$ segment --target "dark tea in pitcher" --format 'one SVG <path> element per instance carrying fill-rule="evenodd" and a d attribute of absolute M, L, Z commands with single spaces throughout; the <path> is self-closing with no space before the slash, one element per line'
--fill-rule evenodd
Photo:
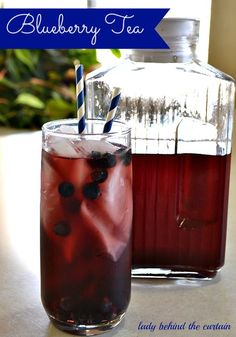
<path fill-rule="evenodd" d="M 142 271 L 143 266 L 150 268 L 157 266 L 165 269 L 168 276 L 168 268 L 175 272 L 197 272 L 201 275 L 211 277 L 224 263 L 224 254 L 226 234 L 227 214 L 230 162 L 230 155 L 222 156 L 216 156 L 193 154 L 169 155 L 144 155 L 134 154 L 133 159 L 133 179 L 134 215 L 133 223 L 134 227 L 133 240 L 133 264 L 138 276 Z"/>

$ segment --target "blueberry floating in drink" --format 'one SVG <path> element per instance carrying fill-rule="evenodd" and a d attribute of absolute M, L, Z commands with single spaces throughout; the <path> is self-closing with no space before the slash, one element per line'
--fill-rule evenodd
<path fill-rule="evenodd" d="M 102 183 L 107 179 L 108 175 L 108 173 L 106 169 L 95 169 L 91 174 L 92 181 L 98 183 Z"/>
<path fill-rule="evenodd" d="M 56 224 L 55 223 L 54 229 L 54 233 L 59 236 L 66 236 L 70 233 L 71 229 L 70 231 L 70 226 L 65 222 L 60 222 Z"/>
<path fill-rule="evenodd" d="M 85 197 L 85 198 L 93 200 L 97 199 L 100 195 L 101 194 L 99 186 L 95 183 L 90 183 L 86 184 L 83 188 L 83 194 Z"/>
<path fill-rule="evenodd" d="M 121 156 L 122 161 L 125 166 L 126 166 L 130 165 L 132 157 L 131 152 L 131 150 L 127 150 L 129 151 L 124 151 Z"/>
<path fill-rule="evenodd" d="M 90 157 L 92 160 L 98 160 L 102 158 L 102 153 L 98 151 L 92 151 Z"/>
<path fill-rule="evenodd" d="M 105 153 L 103 157 L 104 167 L 109 168 L 111 168 L 115 166 L 116 164 L 116 159 L 115 155 L 109 153 Z"/>
<path fill-rule="evenodd" d="M 58 188 L 59 193 L 61 196 L 66 198 L 72 196 L 74 193 L 74 188 L 73 184 L 72 184 L 69 182 L 64 182 L 60 183 L 60 184 Z"/>
<path fill-rule="evenodd" d="M 110 153 L 104 153 L 94 152 L 93 154 L 92 152 L 89 161 L 89 163 L 92 167 L 97 168 L 111 168 L 115 166 L 117 161 L 115 155 Z"/>

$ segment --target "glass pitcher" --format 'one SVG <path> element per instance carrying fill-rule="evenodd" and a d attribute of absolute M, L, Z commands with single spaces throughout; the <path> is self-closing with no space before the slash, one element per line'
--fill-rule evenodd
<path fill-rule="evenodd" d="M 116 118 L 128 122 L 132 128 L 134 220 L 133 225 L 133 264 L 132 275 L 138 277 L 213 278 L 224 264 L 227 218 L 227 211 L 235 88 L 235 81 L 229 76 L 207 64 L 203 64 L 197 59 L 196 50 L 199 33 L 199 21 L 194 19 L 177 19 L 169 18 L 162 21 L 158 28 L 160 34 L 169 46 L 170 50 L 130 50 L 128 56 L 117 65 L 101 68 L 89 74 L 86 79 L 87 99 L 87 108 L 89 117 L 104 118 L 109 108 L 113 87 L 121 87 L 122 95 Z"/>

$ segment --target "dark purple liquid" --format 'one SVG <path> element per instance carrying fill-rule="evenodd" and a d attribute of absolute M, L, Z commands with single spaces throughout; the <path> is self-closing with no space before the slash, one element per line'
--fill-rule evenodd
<path fill-rule="evenodd" d="M 216 156 L 192 154 L 164 155 L 143 155 L 135 154 L 133 158 L 133 183 L 134 211 L 133 244 L 133 265 L 137 267 L 151 267 L 169 268 L 174 270 L 205 272 L 218 270 L 224 263 L 228 196 L 230 165 L 230 156 Z"/>
<path fill-rule="evenodd" d="M 95 160 L 83 158 L 74 159 L 55 156 L 43 151 L 42 160 L 41 216 L 41 292 L 43 305 L 50 318 L 61 328 L 70 331 L 69 325 L 89 325 L 104 324 L 115 319 L 125 311 L 128 305 L 130 296 L 130 279 L 131 259 L 130 241 L 132 210 L 131 165 L 123 162 L 117 154 L 115 163 L 111 162 L 112 167 L 102 168 L 102 160 Z"/>

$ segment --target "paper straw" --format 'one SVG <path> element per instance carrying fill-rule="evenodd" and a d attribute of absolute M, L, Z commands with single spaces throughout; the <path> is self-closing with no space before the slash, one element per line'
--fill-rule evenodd
<path fill-rule="evenodd" d="M 111 130 L 113 121 L 116 113 L 117 107 L 119 103 L 121 94 L 121 89 L 119 88 L 114 88 L 113 90 L 111 104 L 109 110 L 109 111 L 106 118 L 106 122 L 104 126 L 103 133 L 107 133 Z"/>
<path fill-rule="evenodd" d="M 83 70 L 83 66 L 80 62 L 76 60 L 74 63 L 75 67 L 76 79 L 76 91 L 77 111 L 77 118 L 79 119 L 78 126 L 79 134 L 83 133 L 86 125 L 85 120 L 85 113 L 84 94 L 84 89 Z"/>

